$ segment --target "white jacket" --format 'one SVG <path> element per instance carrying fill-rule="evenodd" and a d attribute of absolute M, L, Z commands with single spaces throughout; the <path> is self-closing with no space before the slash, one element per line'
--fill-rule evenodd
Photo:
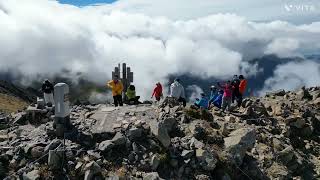
<path fill-rule="evenodd" d="M 170 97 L 181 98 L 179 97 L 184 98 L 185 98 L 185 94 L 184 87 L 178 82 L 176 81 L 172 83 L 170 87 Z"/>

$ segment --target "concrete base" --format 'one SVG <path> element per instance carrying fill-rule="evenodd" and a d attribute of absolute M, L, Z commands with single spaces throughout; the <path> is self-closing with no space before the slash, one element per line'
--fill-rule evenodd
<path fill-rule="evenodd" d="M 72 125 L 70 121 L 70 117 L 68 116 L 63 118 L 59 117 L 55 117 L 53 126 L 56 130 L 56 136 L 60 138 L 63 138 L 64 136 L 64 132 L 65 132 L 72 129 Z"/>

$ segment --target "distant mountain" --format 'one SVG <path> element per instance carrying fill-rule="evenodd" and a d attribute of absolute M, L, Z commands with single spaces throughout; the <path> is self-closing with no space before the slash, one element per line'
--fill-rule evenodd
<path fill-rule="evenodd" d="M 20 99 L 26 102 L 32 102 L 36 101 L 37 94 L 35 89 L 29 88 L 25 88 L 18 86 L 6 81 L 0 80 L 0 94 L 2 94 L 12 96 Z"/>

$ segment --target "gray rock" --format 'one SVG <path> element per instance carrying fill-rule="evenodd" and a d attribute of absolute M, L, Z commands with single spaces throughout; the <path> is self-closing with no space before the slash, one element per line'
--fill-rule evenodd
<path fill-rule="evenodd" d="M 126 143 L 126 139 L 124 135 L 122 133 L 118 132 L 116 134 L 111 141 L 114 145 L 124 145 Z"/>
<path fill-rule="evenodd" d="M 151 159 L 150 164 L 153 170 L 157 170 L 158 167 L 160 163 L 160 159 L 156 153 L 155 155 L 153 155 Z"/>
<path fill-rule="evenodd" d="M 26 174 L 25 172 L 23 175 L 23 180 L 39 180 L 40 178 L 40 171 L 38 170 L 34 170 L 30 172 Z"/>
<path fill-rule="evenodd" d="M 188 159 L 191 158 L 194 153 L 194 150 L 183 150 L 181 154 L 181 155 L 184 159 Z"/>
<path fill-rule="evenodd" d="M 31 156 L 34 158 L 38 158 L 44 155 L 44 147 L 38 146 L 36 146 L 32 148 L 31 151 Z"/>
<path fill-rule="evenodd" d="M 192 149 L 193 148 L 200 149 L 204 147 L 204 143 L 202 143 L 202 142 L 197 140 L 196 138 L 192 137 L 190 141 L 190 148 Z"/>
<path fill-rule="evenodd" d="M 278 96 L 282 96 L 286 95 L 286 94 L 285 90 L 281 89 L 283 90 L 279 90 L 272 92 L 267 93 L 267 96 L 273 96 L 271 95 Z"/>
<path fill-rule="evenodd" d="M 99 145 L 98 149 L 103 152 L 109 151 L 110 150 L 115 146 L 113 142 L 111 140 L 108 140 L 101 142 Z"/>
<path fill-rule="evenodd" d="M 120 180 L 120 177 L 116 175 L 112 176 L 110 176 L 105 179 L 107 180 Z"/>
<path fill-rule="evenodd" d="M 168 133 L 172 130 L 173 127 L 176 122 L 177 121 L 173 118 L 167 118 L 167 119 L 159 121 L 159 122 L 154 121 L 150 122 L 150 126 L 152 134 L 156 136 L 157 139 L 161 142 L 164 147 L 169 147 L 170 143 L 170 137 Z"/>
<path fill-rule="evenodd" d="M 14 118 L 13 124 L 19 124 L 21 125 L 26 124 L 27 118 L 27 114 L 24 112 L 20 112 L 15 114 L 14 114 L 13 118 Z"/>
<path fill-rule="evenodd" d="M 50 150 L 49 153 L 48 162 L 48 166 L 49 166 L 51 170 L 59 170 L 62 168 L 62 164 L 64 157 L 63 159 L 64 153 L 64 151 L 62 150 L 54 150 L 56 151 Z"/>
<path fill-rule="evenodd" d="M 151 173 L 147 173 L 143 175 L 143 180 L 162 180 L 162 178 L 160 178 L 159 174 L 156 172 L 149 172 Z"/>
<path fill-rule="evenodd" d="M 312 100 L 313 98 L 313 96 L 309 94 L 311 93 L 307 92 L 309 91 L 304 88 L 306 87 L 302 87 L 300 91 L 297 92 L 296 96 L 298 100 L 303 100 L 307 99 L 308 100 Z"/>
<path fill-rule="evenodd" d="M 142 129 L 140 128 L 131 128 L 130 130 L 129 128 L 128 134 L 128 138 L 131 140 L 133 140 L 141 137 L 142 135 Z"/>
<path fill-rule="evenodd" d="M 246 151 L 254 147 L 256 136 L 255 130 L 250 128 L 241 128 L 230 133 L 229 137 L 225 138 L 224 137 L 225 147 L 225 153 L 228 157 L 227 159 L 233 163 L 234 163 L 239 166 L 242 164 L 242 161 L 245 155 Z"/>
<path fill-rule="evenodd" d="M 58 139 L 53 139 L 55 140 L 52 140 L 50 144 L 49 144 L 45 147 L 44 152 L 47 153 L 50 151 L 48 150 L 53 150 L 58 147 L 61 143 L 62 142 Z"/>
<path fill-rule="evenodd" d="M 97 163 L 93 161 L 93 162 L 88 163 L 85 167 L 85 173 L 84 180 L 92 180 L 94 176 L 101 172 L 101 168 Z"/>
<path fill-rule="evenodd" d="M 213 154 L 213 153 L 207 150 L 199 149 L 197 149 L 196 152 L 196 158 L 197 158 L 200 165 L 204 170 L 210 171 L 214 170 L 218 161 L 216 157 Z"/>

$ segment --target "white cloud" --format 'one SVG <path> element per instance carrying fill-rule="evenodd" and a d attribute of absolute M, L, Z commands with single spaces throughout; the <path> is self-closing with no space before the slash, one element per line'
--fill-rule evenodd
<path fill-rule="evenodd" d="M 274 39 L 268 46 L 266 50 L 266 53 L 269 54 L 276 54 L 280 57 L 300 56 L 302 55 L 296 54 L 295 55 L 296 50 L 300 48 L 299 41 L 295 39 L 277 38 L 278 39 Z"/>
<path fill-rule="evenodd" d="M 139 13 L 146 14 L 150 16 L 162 16 L 177 20 L 184 20 L 195 19 L 201 17 L 205 17 L 211 14 L 226 13 L 234 13 L 240 16 L 244 16 L 251 21 L 262 21 L 285 20 L 300 23 L 309 23 L 320 19 L 320 2 L 317 0 L 301 0 L 297 1 L 289 0 L 236 0 L 195 0 L 173 0 L 119 0 L 110 5 L 99 6 L 99 11 L 108 12 L 112 10 L 118 10 L 133 13 Z M 288 12 L 288 6 L 290 9 Z"/>
<path fill-rule="evenodd" d="M 265 83 L 264 88 L 260 91 L 260 95 L 264 95 L 265 92 L 268 92 L 280 89 L 291 90 L 304 86 L 310 87 L 313 86 L 318 86 L 320 81 L 320 64 L 312 61 L 305 61 L 301 62 L 291 62 L 283 65 L 279 65 L 275 70 L 274 72 L 274 76 L 266 80 Z"/>
<path fill-rule="evenodd" d="M 201 93 L 203 93 L 203 91 L 199 86 L 195 85 L 190 85 L 192 86 L 188 86 L 186 89 L 187 91 L 191 91 L 191 94 L 189 98 L 189 101 L 193 103 L 194 102 L 196 101 L 196 98 L 200 98 L 201 97 Z"/>
<path fill-rule="evenodd" d="M 175 6 L 179 4 L 186 4 L 186 10 L 197 2 L 193 0 L 187 3 L 177 2 L 165 4 L 155 0 L 153 5 L 145 1 L 132 1 L 120 0 L 117 4 L 82 8 L 60 4 L 55 1 L 39 0 L 0 0 L 0 71 L 12 70 L 22 72 L 26 80 L 39 78 L 39 75 L 52 75 L 60 73 L 62 69 L 69 69 L 72 78 L 76 78 L 75 73 L 81 72 L 90 79 L 102 84 L 109 80 L 114 66 L 121 62 L 126 62 L 134 72 L 134 79 L 138 95 L 149 98 L 155 82 L 166 83 L 168 74 L 178 74 L 189 73 L 200 78 L 227 78 L 235 74 L 243 73 L 247 76 L 252 76 L 259 71 L 256 66 L 249 66 L 247 60 L 258 57 L 270 52 L 287 56 L 317 51 L 320 47 L 320 22 L 302 25 L 294 25 L 287 22 L 279 21 L 264 23 L 252 22 L 244 17 L 233 14 L 216 14 L 203 17 L 185 20 L 176 20 L 169 17 L 155 17 L 149 14 L 138 14 L 130 13 L 134 7 L 139 7 L 143 13 L 146 7 L 155 8 L 155 4 L 160 3 L 163 10 L 165 6 Z M 212 3 L 206 0 L 197 3 L 202 8 Z"/>

